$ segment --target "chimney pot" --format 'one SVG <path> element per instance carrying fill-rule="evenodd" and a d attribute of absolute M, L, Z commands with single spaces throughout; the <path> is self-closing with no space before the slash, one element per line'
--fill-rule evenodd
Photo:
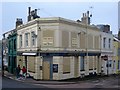
<path fill-rule="evenodd" d="M 30 15 L 31 11 L 31 7 L 28 7 L 28 15 Z"/>

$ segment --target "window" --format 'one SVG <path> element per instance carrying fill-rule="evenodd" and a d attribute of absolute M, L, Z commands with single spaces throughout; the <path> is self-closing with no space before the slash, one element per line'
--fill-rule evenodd
<path fill-rule="evenodd" d="M 53 37 L 44 37 L 43 40 L 43 46 L 53 46 Z"/>
<path fill-rule="evenodd" d="M 36 36 L 34 31 L 32 32 L 31 33 L 31 38 L 32 42 L 31 43 L 33 47 L 35 44 L 35 38 Z"/>
<path fill-rule="evenodd" d="M 109 39 L 109 50 L 111 47 L 111 39 Z"/>
<path fill-rule="evenodd" d="M 84 71 L 84 57 L 82 55 L 80 62 L 80 71 Z"/>
<path fill-rule="evenodd" d="M 70 72 L 70 57 L 63 57 L 63 74 L 71 73 Z"/>
<path fill-rule="evenodd" d="M 107 47 L 106 46 L 106 38 L 103 38 L 103 48 Z"/>
<path fill-rule="evenodd" d="M 27 48 L 28 44 L 28 33 L 25 33 L 25 45 Z"/>
<path fill-rule="evenodd" d="M 16 39 L 14 39 L 14 49 L 16 52 Z"/>
<path fill-rule="evenodd" d="M 20 35 L 20 47 L 22 47 L 22 35 Z"/>
<path fill-rule="evenodd" d="M 116 64 L 114 59 L 113 66 L 114 71 L 115 69 L 115 64 Z"/>
<path fill-rule="evenodd" d="M 27 57 L 29 61 L 27 64 L 28 64 L 28 68 L 27 66 L 29 72 L 35 73 L 35 56 L 33 56 L 29 57 L 31 56 Z"/>
<path fill-rule="evenodd" d="M 72 38 L 72 46 L 78 47 L 77 46 L 77 38 Z"/>

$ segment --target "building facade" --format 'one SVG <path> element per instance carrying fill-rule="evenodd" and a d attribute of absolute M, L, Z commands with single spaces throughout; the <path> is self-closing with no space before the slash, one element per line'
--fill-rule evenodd
<path fill-rule="evenodd" d="M 118 59 L 118 44 L 120 41 L 119 42 L 118 38 L 114 37 L 114 47 L 113 51 L 114 49 L 113 60 L 114 60 L 113 63 L 113 74 L 118 74 L 120 69 L 120 64 L 119 66 L 120 63 Z"/>
<path fill-rule="evenodd" d="M 112 65 L 113 61 L 113 36 L 109 29 L 107 30 L 103 30 L 101 33 L 101 54 L 102 66 L 102 70 L 103 74 L 107 75 L 112 74 L 113 63 Z"/>
<path fill-rule="evenodd" d="M 27 69 L 27 73 L 29 73 L 34 79 L 41 80 L 60 80 L 72 78 L 83 77 L 89 75 L 98 75 L 103 74 L 107 75 L 113 73 L 113 65 L 114 67 L 113 60 L 113 36 L 109 29 L 111 27 L 108 25 L 104 25 L 104 30 L 102 30 L 94 25 L 90 25 L 90 21 L 89 12 L 88 10 L 87 13 L 83 13 L 82 21 L 78 20 L 77 21 L 69 20 L 64 18 L 58 17 L 44 18 L 40 18 L 37 14 L 37 9 L 31 11 L 31 9 L 29 6 L 28 18 L 28 22 L 25 24 L 23 24 L 22 19 L 17 19 L 16 23 L 16 27 L 14 31 L 8 35 L 8 60 L 9 72 L 13 73 L 17 65 L 20 65 L 21 69 L 24 65 Z"/>
<path fill-rule="evenodd" d="M 8 38 L 7 36 L 8 40 L 8 71 L 11 73 L 15 74 L 16 70 L 15 72 L 17 65 L 16 67 L 17 60 L 16 56 L 17 58 L 17 34 L 16 30 L 14 30 L 10 33 L 12 34 L 9 34 Z"/>
<path fill-rule="evenodd" d="M 53 80 L 59 80 L 71 78 L 74 78 L 91 74 L 96 74 L 101 73 L 101 69 L 100 48 L 100 30 L 95 27 L 87 26 L 83 24 L 79 23 L 75 21 L 65 19 L 63 18 L 58 17 L 54 18 L 41 18 L 33 20 L 24 25 L 21 25 L 17 27 L 17 34 L 18 32 L 17 41 L 17 52 L 18 50 L 17 63 L 21 66 L 26 66 L 27 68 L 27 72 L 36 79 Z"/>

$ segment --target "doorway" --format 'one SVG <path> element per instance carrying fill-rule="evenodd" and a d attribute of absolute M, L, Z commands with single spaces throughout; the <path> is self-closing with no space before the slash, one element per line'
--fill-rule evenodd
<path fill-rule="evenodd" d="M 53 62 L 52 57 L 43 57 L 43 80 L 52 80 L 53 78 L 53 67 L 52 69 L 53 65 Z"/>

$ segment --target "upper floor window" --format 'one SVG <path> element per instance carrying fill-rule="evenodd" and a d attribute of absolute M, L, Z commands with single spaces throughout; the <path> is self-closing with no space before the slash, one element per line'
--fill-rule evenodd
<path fill-rule="evenodd" d="M 35 44 L 35 40 L 36 36 L 34 31 L 32 32 L 31 33 L 31 38 L 32 42 L 31 43 L 33 47 Z"/>
<path fill-rule="evenodd" d="M 28 46 L 28 33 L 25 33 L 25 46 Z"/>
<path fill-rule="evenodd" d="M 22 35 L 20 35 L 20 47 L 22 47 Z"/>
<path fill-rule="evenodd" d="M 111 39 L 109 39 L 109 45 L 108 43 L 109 46 L 109 50 L 111 47 Z"/>
<path fill-rule="evenodd" d="M 107 47 L 106 46 L 106 38 L 103 38 L 103 48 Z"/>
<path fill-rule="evenodd" d="M 43 40 L 43 46 L 53 46 L 53 37 L 44 37 Z"/>
<path fill-rule="evenodd" d="M 16 39 L 13 40 L 14 44 L 14 49 L 16 52 Z"/>
<path fill-rule="evenodd" d="M 78 47 L 77 46 L 77 38 L 72 38 L 72 46 Z"/>

